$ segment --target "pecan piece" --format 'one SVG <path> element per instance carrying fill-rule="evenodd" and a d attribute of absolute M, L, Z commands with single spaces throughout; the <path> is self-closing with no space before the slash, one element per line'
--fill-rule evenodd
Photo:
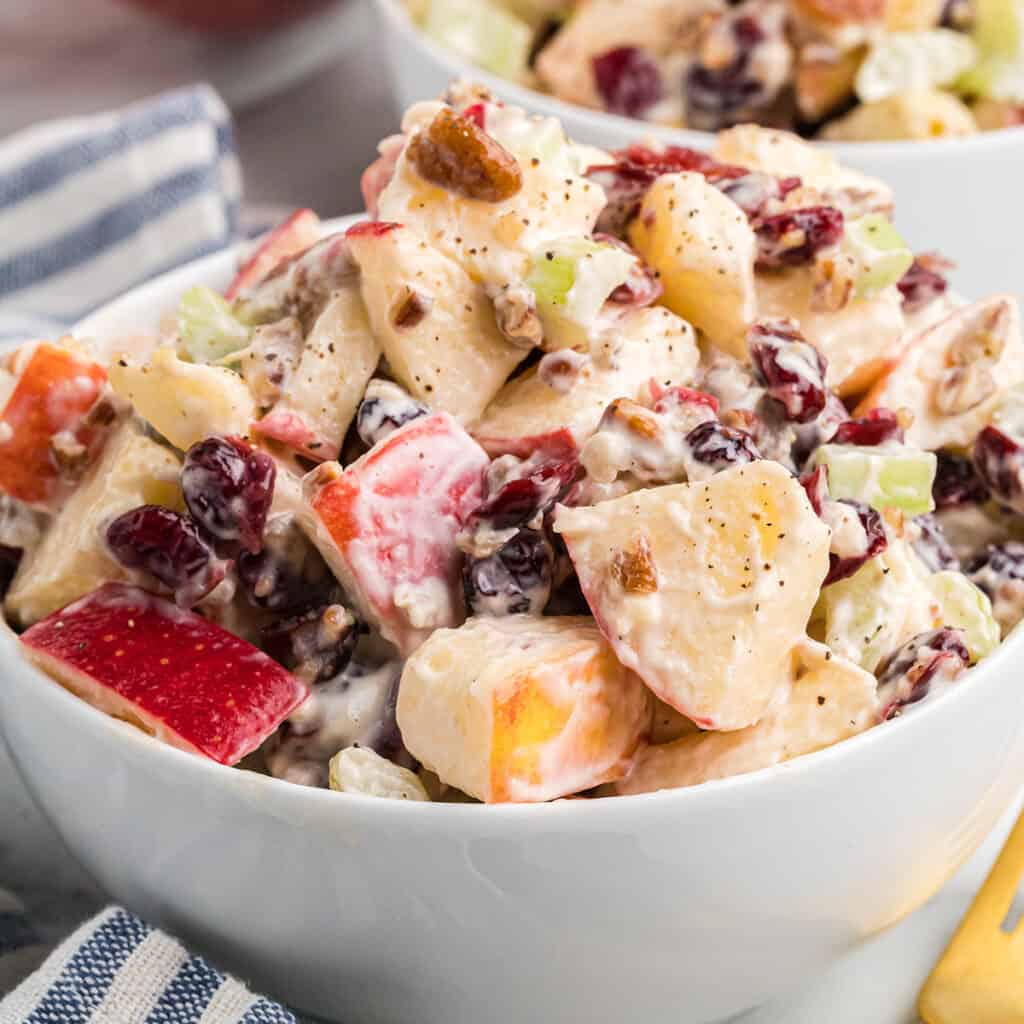
<path fill-rule="evenodd" d="M 611 575 L 626 593 L 655 593 L 658 589 L 658 575 L 647 536 L 639 535 L 636 540 L 634 549 L 618 551 L 611 562 Z"/>
<path fill-rule="evenodd" d="M 522 172 L 514 156 L 475 123 L 446 107 L 439 112 L 426 130 L 413 137 L 407 148 L 407 155 L 422 178 L 448 190 L 470 198 L 495 203 L 505 200 L 519 192 L 522 186 Z"/>

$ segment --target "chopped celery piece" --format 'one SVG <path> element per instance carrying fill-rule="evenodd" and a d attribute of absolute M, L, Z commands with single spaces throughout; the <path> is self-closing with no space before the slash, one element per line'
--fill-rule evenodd
<path fill-rule="evenodd" d="M 208 287 L 197 285 L 187 291 L 180 300 L 177 317 L 177 326 L 184 352 L 195 363 L 212 363 L 246 347 L 249 343 L 250 329 L 234 315 L 231 305 L 219 294 Z"/>
<path fill-rule="evenodd" d="M 874 672 L 881 661 L 912 636 L 936 626 L 935 618 L 938 602 L 927 586 L 928 574 L 906 542 L 895 538 L 884 552 L 868 561 L 853 575 L 823 588 L 811 618 L 810 634 L 824 642 L 839 655 L 853 661 L 869 672 Z"/>
<path fill-rule="evenodd" d="M 556 343 L 571 343 L 589 338 L 590 330 L 605 301 L 615 289 L 626 281 L 635 261 L 635 256 L 615 246 L 579 237 L 558 240 L 548 243 L 533 255 L 526 283 L 534 292 L 538 311 L 546 331 Z"/>
<path fill-rule="evenodd" d="M 826 444 L 815 451 L 815 464 L 824 464 L 827 468 L 830 497 L 855 499 L 880 509 L 889 507 L 899 509 L 909 515 L 920 515 L 933 510 L 932 488 L 937 464 L 936 454 L 896 443 L 872 447 Z"/>
<path fill-rule="evenodd" d="M 993 652 L 1000 642 L 1000 628 L 994 616 L 989 598 L 962 573 L 955 571 L 943 571 L 932 574 L 926 581 L 930 589 L 942 606 L 942 624 L 964 630 L 966 643 L 972 662 L 978 661 Z"/>
<path fill-rule="evenodd" d="M 1020 0 L 976 0 L 973 9 L 974 17 L 972 36 L 978 55 L 976 64 L 959 77 L 956 84 L 959 90 L 970 95 L 1009 100 L 1024 100 L 1024 85 L 1021 81 L 1024 74 L 1024 4 Z"/>
<path fill-rule="evenodd" d="M 875 44 L 858 70 L 855 81 L 855 91 L 861 101 L 867 103 L 877 102 L 897 94 L 928 90 L 950 84 L 975 64 L 978 55 L 974 42 L 962 33 L 950 29 L 936 28 L 929 30 L 888 34 Z"/>
<path fill-rule="evenodd" d="M 847 223 L 844 234 L 844 244 L 851 249 L 860 266 L 855 285 L 855 292 L 858 297 L 873 294 L 898 282 L 913 263 L 913 254 L 887 217 L 877 213 L 869 214 Z"/>
<path fill-rule="evenodd" d="M 440 44 L 457 52 L 487 70 L 500 76 L 514 79 L 522 77 L 527 67 L 533 37 L 533 33 L 528 25 L 493 0 L 431 0 L 423 21 L 424 30 L 428 36 Z"/>

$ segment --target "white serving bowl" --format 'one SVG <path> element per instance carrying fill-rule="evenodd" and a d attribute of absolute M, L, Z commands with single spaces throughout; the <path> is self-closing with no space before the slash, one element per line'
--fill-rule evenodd
<path fill-rule="evenodd" d="M 957 291 L 970 295 L 1023 292 L 1021 261 L 1024 250 L 1024 127 L 980 134 L 972 138 L 916 142 L 824 143 L 843 163 L 883 179 L 896 190 L 896 224 L 915 251 L 937 250 L 960 265 L 951 278 Z M 711 147 L 712 133 L 665 128 L 567 103 L 486 72 L 427 38 L 410 20 L 401 0 L 374 0 L 397 101 L 403 109 L 416 101 L 441 94 L 451 80 L 464 76 L 484 83 L 497 97 L 538 114 L 558 117 L 570 138 L 613 150 L 649 137 L 704 150 Z"/>
<path fill-rule="evenodd" d="M 347 1024 L 547 1024 L 693 1024 L 727 1017 L 800 985 L 853 945 L 920 906 L 974 850 L 1013 798 L 1024 770 L 1024 695 L 1019 666 L 1022 632 L 945 696 L 920 705 L 908 716 L 834 747 L 765 771 L 691 788 L 647 795 L 531 806 L 405 803 L 306 789 L 184 754 L 92 709 L 21 660 L 13 634 L 1 631 L 0 726 L 25 783 L 73 852 L 116 901 L 176 933 L 261 989 L 301 1008 Z M 79 325 L 76 334 L 100 337 L 149 326 L 194 282 L 225 286 L 235 257 L 226 251 L 185 267 L 125 296 Z"/>

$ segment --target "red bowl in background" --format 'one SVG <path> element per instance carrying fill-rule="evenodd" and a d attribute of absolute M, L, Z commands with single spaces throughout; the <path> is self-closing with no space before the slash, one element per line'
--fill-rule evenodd
<path fill-rule="evenodd" d="M 328 5 L 329 0 L 121 0 L 144 10 L 197 30 L 214 33 L 235 33 L 268 30 L 300 19 Z"/>

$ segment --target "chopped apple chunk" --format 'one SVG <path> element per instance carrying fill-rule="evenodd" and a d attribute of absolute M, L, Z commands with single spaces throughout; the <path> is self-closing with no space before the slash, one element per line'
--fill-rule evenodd
<path fill-rule="evenodd" d="M 286 392 L 269 413 L 253 426 L 254 432 L 281 442 L 310 458 L 320 461 L 336 458 L 367 384 L 379 362 L 381 350 L 368 321 L 362 300 L 355 287 L 343 287 L 337 291 L 319 316 L 304 343 L 298 365 L 290 377 Z"/>
<path fill-rule="evenodd" d="M 98 455 L 113 415 L 89 417 L 104 391 L 107 375 L 103 368 L 72 350 L 46 341 L 23 347 L 11 356 L 10 367 L 16 377 L 0 418 L 0 490 L 18 500 L 35 507 L 50 508 L 72 489 L 86 467 Z"/>
<path fill-rule="evenodd" d="M 384 636 L 407 655 L 436 628 L 455 625 L 465 617 L 459 577 L 460 554 L 454 541 L 469 515 L 482 501 L 482 476 L 489 462 L 485 453 L 447 413 L 438 413 L 411 421 L 385 437 L 366 454 L 344 470 L 335 462 L 325 463 L 306 478 L 304 524 L 309 535 L 366 620 L 377 626 Z"/>
<path fill-rule="evenodd" d="M 158 348 L 143 362 L 126 355 L 117 358 L 110 366 L 110 379 L 115 392 L 133 405 L 137 413 L 175 446 L 184 451 L 194 443 L 212 435 L 245 436 L 256 414 L 255 402 L 243 378 L 227 368 L 184 362 L 169 348 Z"/>
<path fill-rule="evenodd" d="M 459 264 L 402 226 L 357 225 L 348 234 L 353 259 L 360 265 L 362 292 L 371 324 L 396 379 L 418 399 L 465 422 L 474 422 L 526 353 L 508 342 L 499 332 L 492 305 L 482 286 L 474 282 Z"/>
<path fill-rule="evenodd" d="M 131 722 L 165 743 L 230 766 L 257 748 L 308 695 L 307 687 L 261 651 L 209 621 L 135 587 L 121 583 L 110 583 L 31 627 L 20 639 L 28 659 L 81 698 L 109 715 Z"/>
<path fill-rule="evenodd" d="M 537 802 L 558 798 L 622 777 L 638 745 L 650 728 L 653 701 L 639 680 L 618 661 L 594 624 L 588 618 L 517 616 L 472 619 L 457 629 L 438 630 L 407 662 L 401 679 L 397 713 L 402 735 L 410 752 L 445 783 L 486 802 Z"/>
<path fill-rule="evenodd" d="M 684 172 L 660 176 L 646 194 L 630 234 L 632 244 L 648 264 L 659 274 L 664 288 L 662 303 L 702 331 L 712 342 L 740 359 L 747 359 L 746 332 L 756 315 L 754 272 L 756 237 L 743 210 L 699 173 Z"/>
<path fill-rule="evenodd" d="M 638 673 L 657 696 L 704 728 L 741 729 L 758 722 L 775 698 L 784 661 L 804 630 L 828 569 L 829 530 L 815 514 L 800 484 L 777 462 L 759 461 L 726 469 L 702 484 L 681 484 L 640 491 L 591 508 L 560 508 L 554 526 L 565 540 L 585 596 L 600 627 L 624 664 Z"/>
<path fill-rule="evenodd" d="M 82 484 L 63 506 L 39 546 L 24 558 L 6 596 L 6 610 L 13 620 L 26 626 L 111 580 L 124 579 L 127 574 L 105 545 L 105 529 L 116 516 L 146 503 L 178 508 L 181 504 L 179 479 L 180 461 L 171 450 L 144 436 L 137 425 L 129 422 L 119 428 Z"/>
<path fill-rule="evenodd" d="M 969 446 L 982 428 L 987 425 L 1007 392 L 1024 379 L 1024 347 L 1017 301 L 1010 296 L 994 296 L 959 308 L 917 335 L 856 409 L 857 416 L 877 407 L 908 408 L 914 415 L 906 434 L 908 443 L 927 449 Z"/>
<path fill-rule="evenodd" d="M 262 281 L 283 261 L 310 247 L 320 238 L 321 222 L 315 213 L 308 209 L 300 209 L 295 211 L 280 224 L 270 231 L 257 245 L 248 259 L 242 263 L 235 277 L 225 292 L 225 297 L 229 300 L 235 299 Z"/>
<path fill-rule="evenodd" d="M 879 707 L 876 681 L 873 675 L 829 651 L 824 645 L 808 640 L 795 646 L 783 674 L 786 681 L 777 699 L 757 725 L 733 732 L 705 732 L 685 735 L 675 741 L 645 748 L 637 757 L 632 772 L 615 787 L 618 794 L 628 794 L 693 785 L 762 769 L 831 745 L 864 731 L 878 722 Z"/>
<path fill-rule="evenodd" d="M 593 433 L 609 403 L 616 398 L 646 399 L 652 374 L 664 388 L 692 383 L 699 356 L 692 327 L 662 307 L 627 310 L 608 324 L 605 333 L 617 348 L 610 358 L 571 352 L 550 353 L 542 362 L 508 383 L 489 406 L 473 434 L 491 455 L 507 453 L 522 455 L 544 446 L 554 435 L 570 439 L 578 447 Z"/>

